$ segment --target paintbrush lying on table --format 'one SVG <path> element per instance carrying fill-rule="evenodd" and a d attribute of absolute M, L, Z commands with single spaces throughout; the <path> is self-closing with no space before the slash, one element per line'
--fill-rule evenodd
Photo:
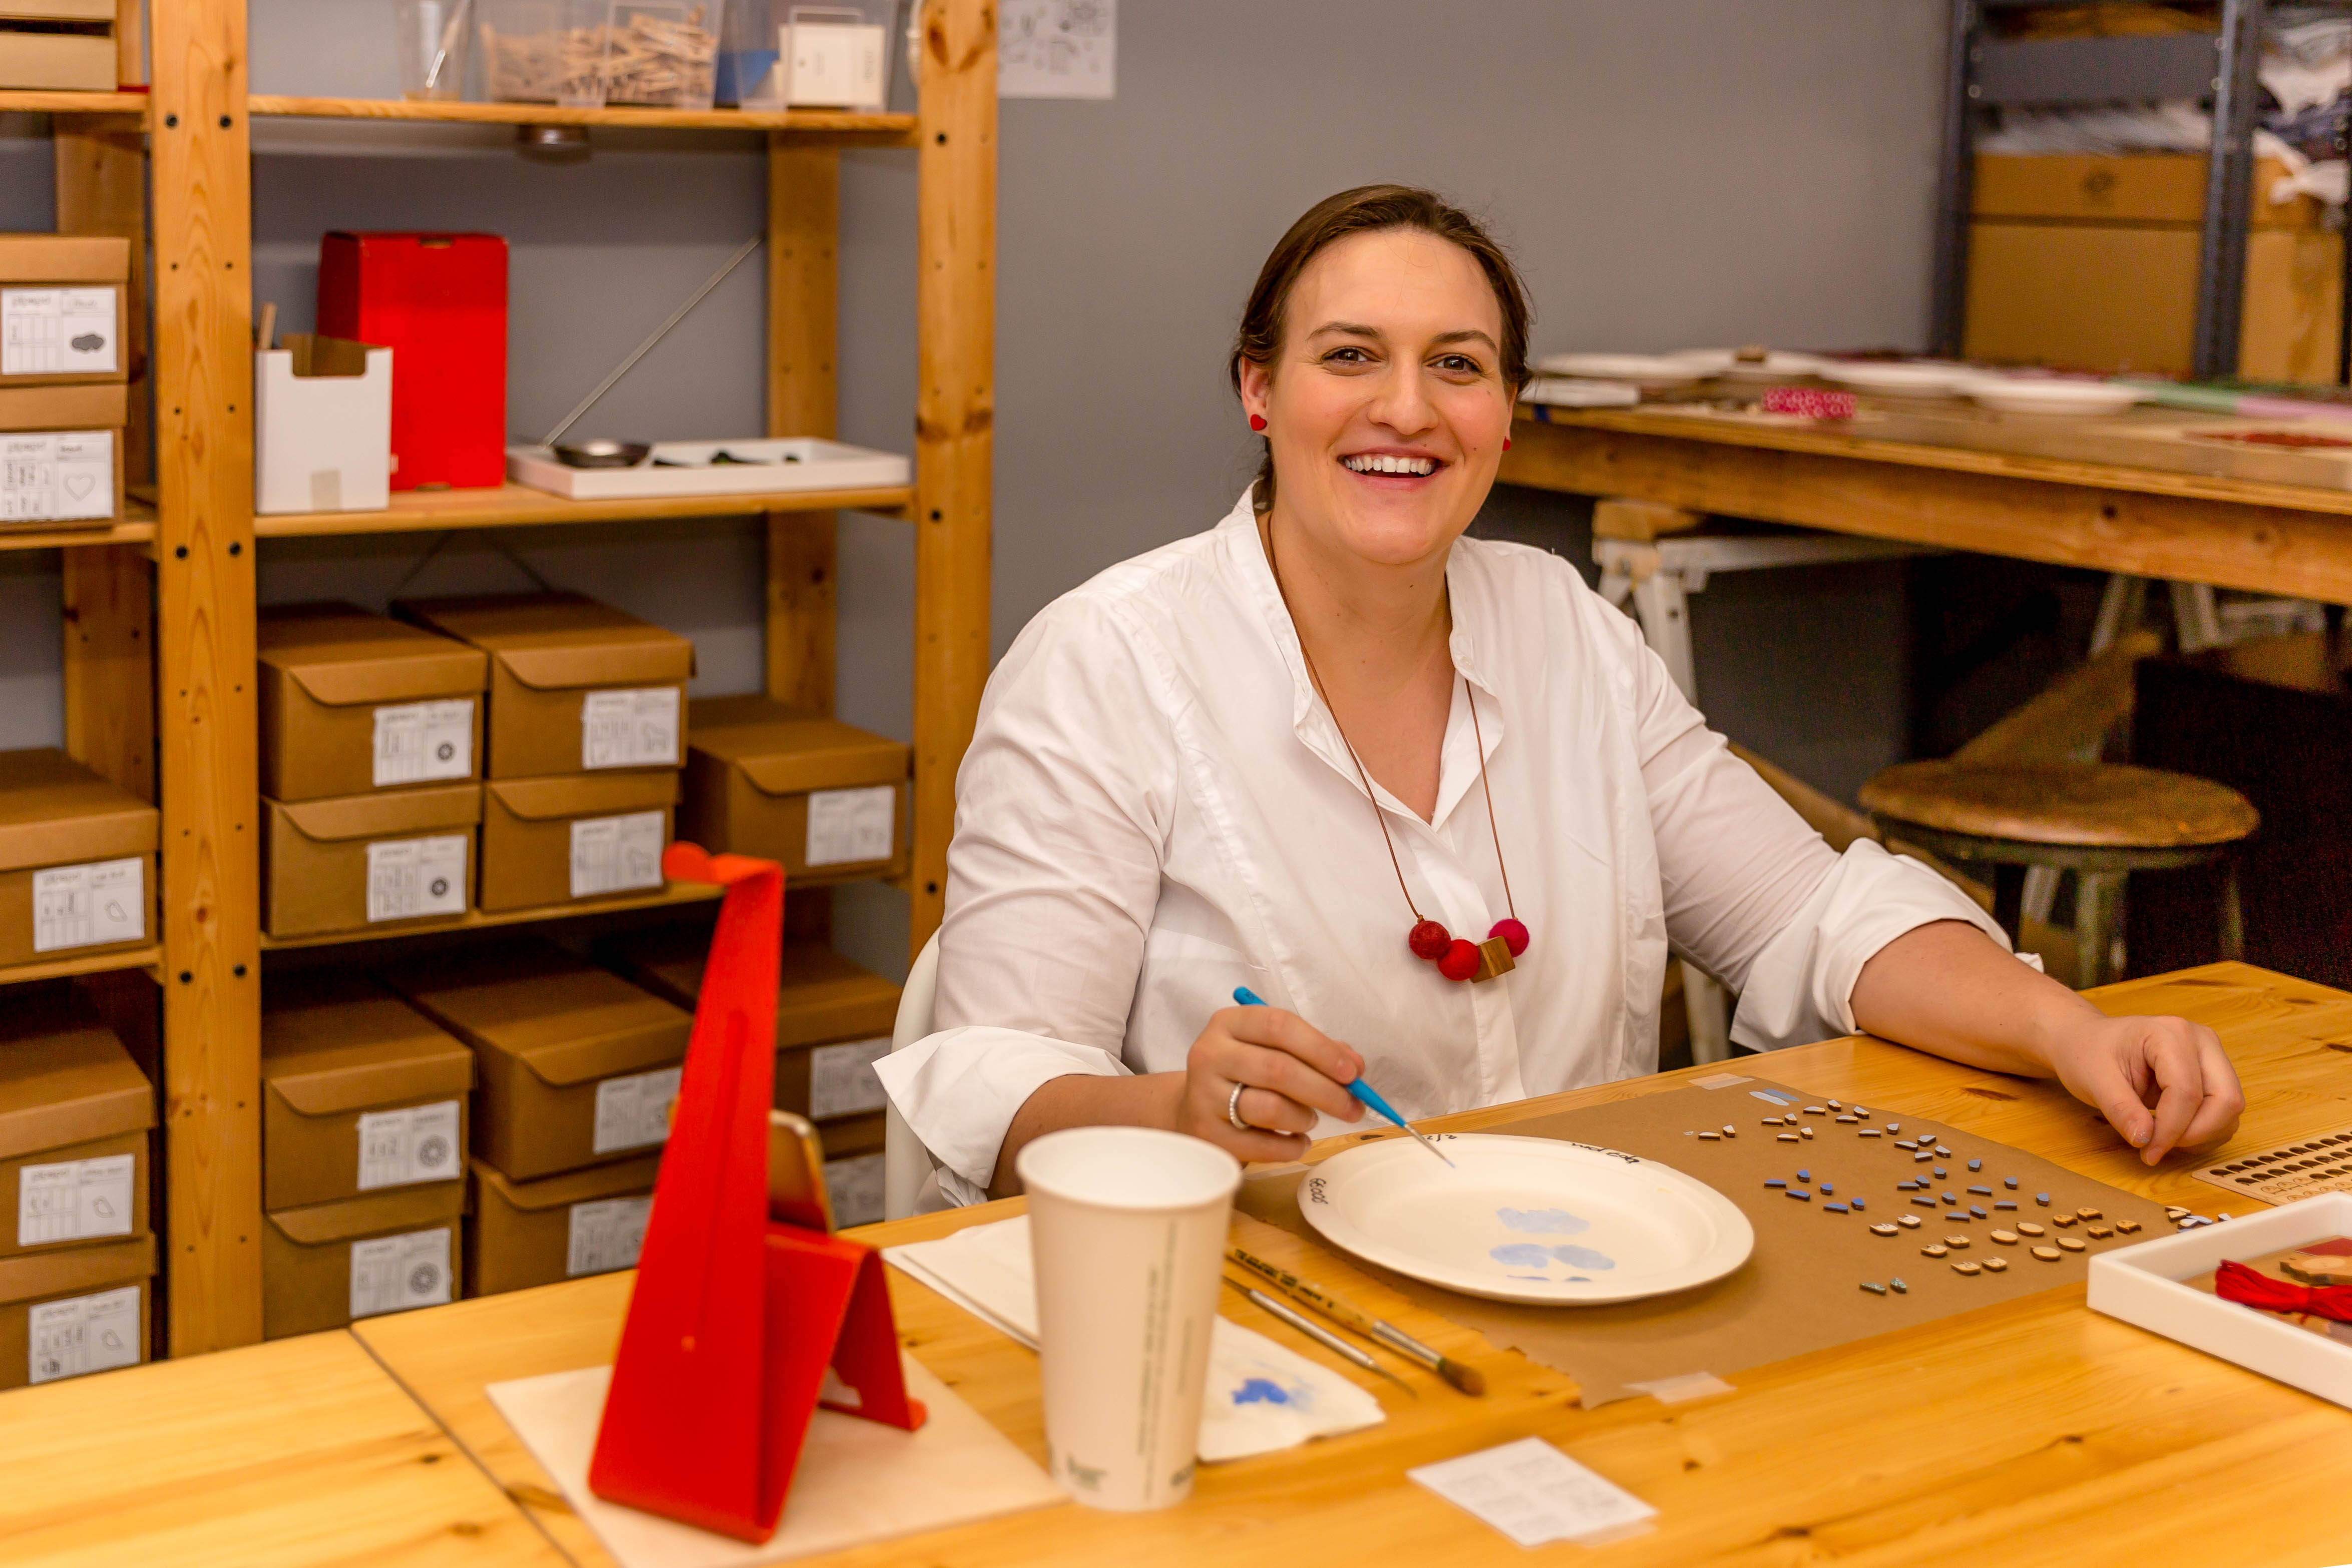
<path fill-rule="evenodd" d="M 1454 1361 L 1382 1320 L 1377 1320 L 1282 1268 L 1236 1247 L 1229 1249 L 1228 1258 L 1292 1298 L 1352 1331 L 1431 1369 L 1450 1385 L 1467 1394 L 1482 1396 L 1486 1390 L 1484 1375 L 1475 1367 Z"/>

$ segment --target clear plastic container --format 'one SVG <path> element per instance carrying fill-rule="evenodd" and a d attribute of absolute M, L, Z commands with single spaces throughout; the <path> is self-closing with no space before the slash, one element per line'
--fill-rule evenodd
<path fill-rule="evenodd" d="M 394 24 L 403 95 L 408 100 L 455 100 L 462 98 L 471 31 L 467 24 L 472 0 L 394 0 Z"/>
<path fill-rule="evenodd" d="M 612 0 L 607 23 L 604 78 L 606 103 L 707 111 L 714 103 L 723 0 Z"/>
<path fill-rule="evenodd" d="M 480 8 L 479 34 L 486 93 L 492 100 L 553 103 L 567 108 L 601 108 L 606 102 L 605 68 L 610 6 L 607 0 L 474 0 Z"/>
<path fill-rule="evenodd" d="M 793 107 L 878 110 L 887 106 L 896 0 L 840 0 L 832 4 L 813 4 L 806 0 L 730 0 L 718 70 L 718 101 L 761 110 Z"/>

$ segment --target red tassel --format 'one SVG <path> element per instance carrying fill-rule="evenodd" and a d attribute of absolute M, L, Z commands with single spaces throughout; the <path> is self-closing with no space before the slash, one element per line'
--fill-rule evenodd
<path fill-rule="evenodd" d="M 2221 1299 L 2271 1311 L 2308 1313 L 2352 1324 L 2352 1286 L 2311 1287 L 2276 1279 L 2235 1261 L 2223 1261 L 2216 1271 L 2215 1290 Z"/>

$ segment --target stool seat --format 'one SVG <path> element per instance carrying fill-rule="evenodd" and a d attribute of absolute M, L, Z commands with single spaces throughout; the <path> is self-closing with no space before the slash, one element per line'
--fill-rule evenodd
<path fill-rule="evenodd" d="M 2096 763 L 1982 763 L 1931 760 L 1897 765 L 1881 772 L 1862 786 L 1859 802 L 1875 816 L 1969 837 L 2084 849 L 2156 850 L 2228 845 L 2244 839 L 2259 826 L 2259 814 L 2246 797 L 2222 784 L 2189 775 L 2134 766 Z"/>

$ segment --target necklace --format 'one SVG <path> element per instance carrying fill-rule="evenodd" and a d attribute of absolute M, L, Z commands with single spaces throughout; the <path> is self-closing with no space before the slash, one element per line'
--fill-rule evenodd
<path fill-rule="evenodd" d="M 1485 982 L 1510 971 L 1531 941 L 1527 927 L 1517 919 L 1487 774 L 1482 729 L 1466 677 L 1463 679 L 1464 696 L 1470 711 L 1479 759 L 1479 776 L 1509 915 L 1495 922 L 1484 942 L 1455 937 L 1440 922 L 1422 916 L 1412 898 L 1369 774 L 1339 721 L 1302 635 L 1298 646 L 1311 682 L 1332 719 L 1372 808 L 1401 890 L 1415 921 L 1407 937 L 1409 949 L 1416 957 L 1433 963 L 1439 973 L 1451 981 Z M 1269 570 L 1287 612 L 1289 606 L 1274 552 L 1269 519 L 1262 537 Z"/>

